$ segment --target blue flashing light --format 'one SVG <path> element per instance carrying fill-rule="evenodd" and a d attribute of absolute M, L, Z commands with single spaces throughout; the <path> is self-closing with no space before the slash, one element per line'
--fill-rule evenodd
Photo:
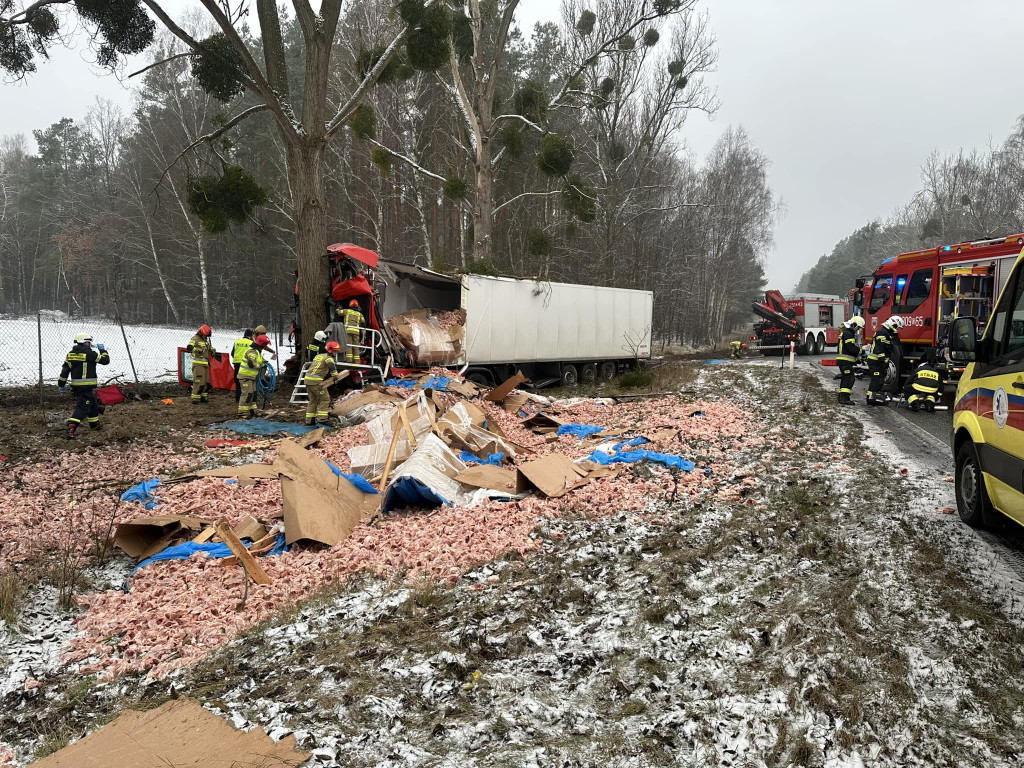
<path fill-rule="evenodd" d="M 947 246 L 944 246 L 942 250 L 945 252 L 947 252 L 951 250 L 951 246 Z"/>
<path fill-rule="evenodd" d="M 906 282 L 906 278 L 902 277 L 897 280 L 897 287 L 901 289 Z"/>
<path fill-rule="evenodd" d="M 880 265 L 880 266 L 884 266 L 884 265 L 889 263 L 895 259 L 897 257 L 890 257 L 882 261 Z"/>

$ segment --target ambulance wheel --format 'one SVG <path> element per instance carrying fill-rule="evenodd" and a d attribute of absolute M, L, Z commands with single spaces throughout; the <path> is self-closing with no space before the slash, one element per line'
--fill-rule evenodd
<path fill-rule="evenodd" d="M 603 381 L 611 381 L 617 375 L 617 367 L 615 362 L 611 361 L 605 361 L 600 364 L 599 371 L 599 378 Z"/>
<path fill-rule="evenodd" d="M 981 470 L 977 449 L 972 441 L 968 440 L 959 448 L 956 456 L 955 491 L 958 512 L 961 519 L 968 525 L 975 528 L 984 527 L 987 516 L 991 514 L 991 507 Z"/>
<path fill-rule="evenodd" d="M 561 386 L 566 387 L 573 387 L 577 385 L 579 380 L 576 366 L 571 364 L 563 364 L 561 376 Z"/>
<path fill-rule="evenodd" d="M 596 363 L 584 364 L 580 370 L 580 379 L 583 384 L 594 384 L 597 380 L 598 369 Z"/>

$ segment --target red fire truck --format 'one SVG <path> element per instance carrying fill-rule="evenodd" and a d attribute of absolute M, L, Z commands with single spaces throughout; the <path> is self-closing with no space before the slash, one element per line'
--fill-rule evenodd
<path fill-rule="evenodd" d="M 858 279 L 853 301 L 865 318 L 864 341 L 868 342 L 886 319 L 895 314 L 904 317 L 906 324 L 899 334 L 903 353 L 898 372 L 906 376 L 926 349 L 943 350 L 947 345 L 948 328 L 956 317 L 975 317 L 979 329 L 984 329 L 993 308 L 993 304 L 1024 245 L 1024 233 L 1007 237 L 935 247 L 888 258 L 869 276 Z M 891 371 L 890 379 L 895 379 L 895 371 Z"/>
<path fill-rule="evenodd" d="M 764 302 L 752 304 L 752 310 L 764 320 L 754 325 L 753 348 L 767 355 L 784 353 L 789 347 L 790 341 L 795 341 L 797 354 L 823 354 L 827 346 L 837 346 L 839 337 L 838 326 L 847 319 L 849 310 L 846 302 L 838 296 L 799 293 L 786 300 L 778 290 L 766 291 Z"/>

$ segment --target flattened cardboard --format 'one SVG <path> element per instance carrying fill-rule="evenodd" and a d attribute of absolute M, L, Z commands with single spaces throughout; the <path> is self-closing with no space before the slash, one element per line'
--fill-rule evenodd
<path fill-rule="evenodd" d="M 297 768 L 310 758 L 310 754 L 297 750 L 295 737 L 290 735 L 275 743 L 258 727 L 246 732 L 235 730 L 229 723 L 190 699 L 179 698 L 147 712 L 127 711 L 97 731 L 34 764 L 40 768 L 149 768 L 157 766 L 187 766 L 191 768 Z"/>
<path fill-rule="evenodd" d="M 264 526 L 251 516 L 248 516 L 232 529 L 238 539 L 250 538 L 253 542 L 260 540 L 266 535 L 267 531 L 266 527 Z"/>
<path fill-rule="evenodd" d="M 571 423 L 556 416 L 542 412 L 539 412 L 521 422 L 523 426 L 537 433 L 541 434 L 552 431 L 556 431 L 559 426 Z"/>
<path fill-rule="evenodd" d="M 196 475 L 202 477 L 210 476 L 214 477 L 235 478 L 244 486 L 255 484 L 255 479 L 277 479 L 278 472 L 272 465 L 260 463 L 237 466 L 228 466 L 199 471 Z"/>
<path fill-rule="evenodd" d="M 564 454 L 558 453 L 553 453 L 518 466 L 518 470 L 527 482 L 546 496 L 553 498 L 558 498 L 573 489 L 590 481 L 586 470 L 576 464 Z"/>
<path fill-rule="evenodd" d="M 319 442 L 325 434 L 325 430 L 322 426 L 303 435 L 297 442 L 300 447 L 307 448 Z"/>
<path fill-rule="evenodd" d="M 362 520 L 362 506 L 345 503 L 341 496 L 316 485 L 282 476 L 281 485 L 284 507 L 284 520 L 287 545 L 299 540 L 317 541 L 330 546 L 334 546 L 349 536 Z"/>
<path fill-rule="evenodd" d="M 478 465 L 467 468 L 454 477 L 458 482 L 473 487 L 507 492 L 513 495 L 520 493 L 525 489 L 525 481 L 521 482 L 519 474 L 513 469 L 507 469 L 491 465 Z"/>
<path fill-rule="evenodd" d="M 182 515 L 166 515 L 161 516 L 138 518 L 129 522 L 119 524 L 115 530 L 114 543 L 132 558 L 144 559 L 166 548 L 175 537 L 186 537 L 188 531 L 197 532 L 203 527 L 204 521 L 194 517 Z"/>
<path fill-rule="evenodd" d="M 453 379 L 448 383 L 448 390 L 464 397 L 469 398 L 475 397 L 479 393 L 480 389 L 476 384 L 470 381 Z"/>
<path fill-rule="evenodd" d="M 336 402 L 331 409 L 331 414 L 335 416 L 347 416 L 357 409 L 364 406 L 374 404 L 397 403 L 400 399 L 389 394 L 375 389 L 366 389 L 361 392 Z"/>
<path fill-rule="evenodd" d="M 514 375 L 497 387 L 489 391 L 483 398 L 487 400 L 497 402 L 503 401 L 508 394 L 520 384 L 525 382 L 530 381 L 520 370 Z"/>
<path fill-rule="evenodd" d="M 516 413 L 531 400 L 524 392 L 511 392 L 503 399 L 503 405 L 505 410 L 510 413 Z"/>

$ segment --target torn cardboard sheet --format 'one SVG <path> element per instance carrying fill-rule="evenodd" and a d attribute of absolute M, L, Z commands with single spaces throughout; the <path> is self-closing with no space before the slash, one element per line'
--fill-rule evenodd
<path fill-rule="evenodd" d="M 400 398 L 378 390 L 368 388 L 361 391 L 357 391 L 335 402 L 330 412 L 335 416 L 349 417 L 355 410 L 372 405 L 392 405 L 400 402 Z"/>
<path fill-rule="evenodd" d="M 307 448 L 319 442 L 323 437 L 325 433 L 325 429 L 322 426 L 300 437 L 297 442 L 300 447 Z"/>
<path fill-rule="evenodd" d="M 572 422 L 544 412 L 540 412 L 522 421 L 523 426 L 538 434 L 545 434 L 557 431 L 560 426 L 566 425 Z"/>
<path fill-rule="evenodd" d="M 510 393 L 503 399 L 503 406 L 506 411 L 510 413 L 516 413 L 524 406 L 532 400 L 523 392 L 515 391 Z"/>
<path fill-rule="evenodd" d="M 496 402 L 500 402 L 504 400 L 508 394 L 520 384 L 530 380 L 523 375 L 522 371 L 517 371 L 517 373 L 498 386 L 488 392 L 483 398 L 487 400 Z"/>
<path fill-rule="evenodd" d="M 246 732 L 236 730 L 224 720 L 190 699 L 184 698 L 170 701 L 155 709 L 145 712 L 127 711 L 97 731 L 34 764 L 40 768 L 151 768 L 155 766 L 188 766 L 192 768 L 235 768 L 240 765 L 255 768 L 297 768 L 310 758 L 310 753 L 297 751 L 295 737 L 290 735 L 275 743 L 258 727 Z"/>
<path fill-rule="evenodd" d="M 587 483 L 594 478 L 589 476 L 587 470 L 560 453 L 553 453 L 518 466 L 518 471 L 530 484 L 546 496 L 556 498 L 575 488 Z"/>
<path fill-rule="evenodd" d="M 448 390 L 464 397 L 469 398 L 475 397 L 479 393 L 480 389 L 476 384 L 470 381 L 457 379 L 453 378 L 448 385 Z"/>
<path fill-rule="evenodd" d="M 145 559 L 161 551 L 177 539 L 188 539 L 203 528 L 204 521 L 194 517 L 182 515 L 167 515 L 163 516 L 138 518 L 129 522 L 118 524 L 114 534 L 114 543 L 132 558 Z"/>
<path fill-rule="evenodd" d="M 196 475 L 202 477 L 213 477 L 236 478 L 241 486 L 253 485 L 257 479 L 277 479 L 278 472 L 271 464 L 258 463 L 238 466 L 228 466 L 199 471 Z"/>
<path fill-rule="evenodd" d="M 456 475 L 455 479 L 462 484 L 472 487 L 499 491 L 514 495 L 519 494 L 526 490 L 527 484 L 514 469 L 506 469 L 488 464 L 472 466 Z"/>
<path fill-rule="evenodd" d="M 248 538 L 254 542 L 263 538 L 267 533 L 267 528 L 251 516 L 248 516 L 232 529 L 238 539 L 243 539 Z"/>

